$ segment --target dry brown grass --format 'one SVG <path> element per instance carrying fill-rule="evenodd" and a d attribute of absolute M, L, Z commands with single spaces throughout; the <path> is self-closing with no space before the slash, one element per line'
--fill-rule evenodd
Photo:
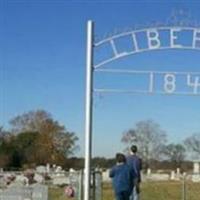
<path fill-rule="evenodd" d="M 183 189 L 183 185 L 182 182 L 176 182 L 170 181 L 172 182 L 147 182 L 142 184 L 141 187 L 141 200 L 182 200 Z M 186 199 L 189 200 L 200 200 L 200 184 L 198 183 L 194 183 L 188 182 L 186 185 L 187 195 Z M 67 197 L 63 194 L 63 188 L 51 188 L 49 191 L 49 200 L 70 200 L 70 199 L 65 198 Z M 114 200 L 114 196 L 111 184 L 103 184 L 103 200 Z M 74 200 L 72 197 L 71 200 Z"/>

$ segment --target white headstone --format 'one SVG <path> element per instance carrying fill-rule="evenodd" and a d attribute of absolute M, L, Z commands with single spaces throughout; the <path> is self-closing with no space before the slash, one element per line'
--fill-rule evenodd
<path fill-rule="evenodd" d="M 19 187 L 15 186 L 17 187 L 13 187 L 6 189 L 0 193 L 0 199 L 3 200 L 25 200 L 23 199 L 31 200 L 32 198 L 32 192 L 31 188 L 26 187 L 22 186 L 17 186 Z"/>
<path fill-rule="evenodd" d="M 193 173 L 195 174 L 199 174 L 200 172 L 200 167 L 199 162 L 194 162 L 193 165 Z"/>
<path fill-rule="evenodd" d="M 180 176 L 180 168 L 177 168 L 176 172 L 177 176 Z"/>
<path fill-rule="evenodd" d="M 46 165 L 46 172 L 49 173 L 50 173 L 50 164 L 48 162 Z"/>
<path fill-rule="evenodd" d="M 19 183 L 19 186 L 21 182 L 21 185 L 28 185 L 28 178 L 23 175 L 17 175 L 15 181 L 13 182 L 18 183 Z"/>
<path fill-rule="evenodd" d="M 61 166 L 57 166 L 55 170 L 56 173 L 58 173 L 62 172 L 62 167 Z"/>
<path fill-rule="evenodd" d="M 46 173 L 46 167 L 42 165 L 41 166 L 37 166 L 36 168 L 36 172 L 39 173 Z"/>
<path fill-rule="evenodd" d="M 200 162 L 194 161 L 193 166 L 193 170 L 192 181 L 195 182 L 200 182 L 200 167 L 199 163 Z"/>
<path fill-rule="evenodd" d="M 105 171 L 102 173 L 102 176 L 103 182 L 108 182 L 112 180 L 110 178 L 109 175 L 110 170 L 109 169 Z"/>
<path fill-rule="evenodd" d="M 151 169 L 149 167 L 147 170 L 147 175 L 150 176 L 151 174 Z"/>
<path fill-rule="evenodd" d="M 171 175 L 170 178 L 171 180 L 175 180 L 175 171 L 171 171 Z"/>
<path fill-rule="evenodd" d="M 70 173 L 74 173 L 76 171 L 72 168 L 70 168 L 69 171 Z"/>
<path fill-rule="evenodd" d="M 55 169 L 56 167 L 56 163 L 55 165 L 54 163 L 52 167 Z"/>
<path fill-rule="evenodd" d="M 44 181 L 44 177 L 41 175 L 36 173 L 34 176 L 34 180 L 38 183 L 43 183 Z"/>
<path fill-rule="evenodd" d="M 48 187 L 43 185 L 35 185 L 33 188 L 32 196 L 32 200 L 48 200 Z"/>
<path fill-rule="evenodd" d="M 69 185 L 70 184 L 70 180 L 69 177 L 63 176 L 56 176 L 58 177 L 53 177 L 52 183 L 54 184 L 52 185 L 56 185 L 60 186 L 65 185 Z"/>

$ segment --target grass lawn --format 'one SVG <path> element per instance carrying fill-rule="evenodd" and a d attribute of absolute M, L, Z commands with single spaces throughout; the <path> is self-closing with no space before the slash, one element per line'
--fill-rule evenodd
<path fill-rule="evenodd" d="M 183 186 L 181 182 L 146 182 L 141 185 L 141 200 L 182 200 L 183 188 Z M 187 193 L 186 200 L 200 200 L 200 184 L 198 183 L 187 183 L 186 188 Z M 63 193 L 63 188 L 53 188 L 49 189 L 49 200 L 75 200 L 72 198 L 68 199 Z M 114 196 L 111 184 L 104 184 L 103 187 L 103 200 L 114 200 Z"/>

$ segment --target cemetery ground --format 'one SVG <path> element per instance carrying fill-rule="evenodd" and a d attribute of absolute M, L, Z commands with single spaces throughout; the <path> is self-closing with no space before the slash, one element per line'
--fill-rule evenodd
<path fill-rule="evenodd" d="M 186 182 L 185 186 L 182 181 L 156 181 L 154 182 L 145 182 L 141 184 L 141 200 L 153 200 L 157 199 L 162 200 L 183 200 L 184 198 L 183 199 L 184 187 L 187 192 L 185 192 L 186 194 L 185 199 L 190 200 L 199 200 L 200 194 L 199 187 L 200 189 L 200 183 Z M 50 188 L 49 191 L 49 200 L 75 200 L 72 198 L 66 198 L 66 197 L 63 193 L 64 189 L 62 188 Z M 114 196 L 111 183 L 104 183 L 103 186 L 103 196 L 102 200 L 115 200 Z"/>

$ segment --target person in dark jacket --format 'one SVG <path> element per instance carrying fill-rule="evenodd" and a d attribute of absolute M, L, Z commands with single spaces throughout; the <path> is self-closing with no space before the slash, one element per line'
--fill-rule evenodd
<path fill-rule="evenodd" d="M 116 154 L 116 158 L 117 164 L 110 170 L 110 174 L 109 175 L 111 179 L 112 177 L 114 191 L 115 191 L 116 200 L 129 200 L 129 198 L 132 192 L 133 186 L 133 182 L 134 178 L 133 176 L 133 172 L 126 163 L 126 158 L 123 154 L 119 153 Z"/>
<path fill-rule="evenodd" d="M 137 155 L 137 147 L 136 145 L 132 145 L 130 149 L 130 154 L 127 158 L 127 163 L 130 168 L 132 171 L 134 175 L 133 186 L 133 191 L 130 197 L 130 200 L 139 200 L 140 186 L 141 178 L 142 162 L 141 157 L 140 159 Z"/>

